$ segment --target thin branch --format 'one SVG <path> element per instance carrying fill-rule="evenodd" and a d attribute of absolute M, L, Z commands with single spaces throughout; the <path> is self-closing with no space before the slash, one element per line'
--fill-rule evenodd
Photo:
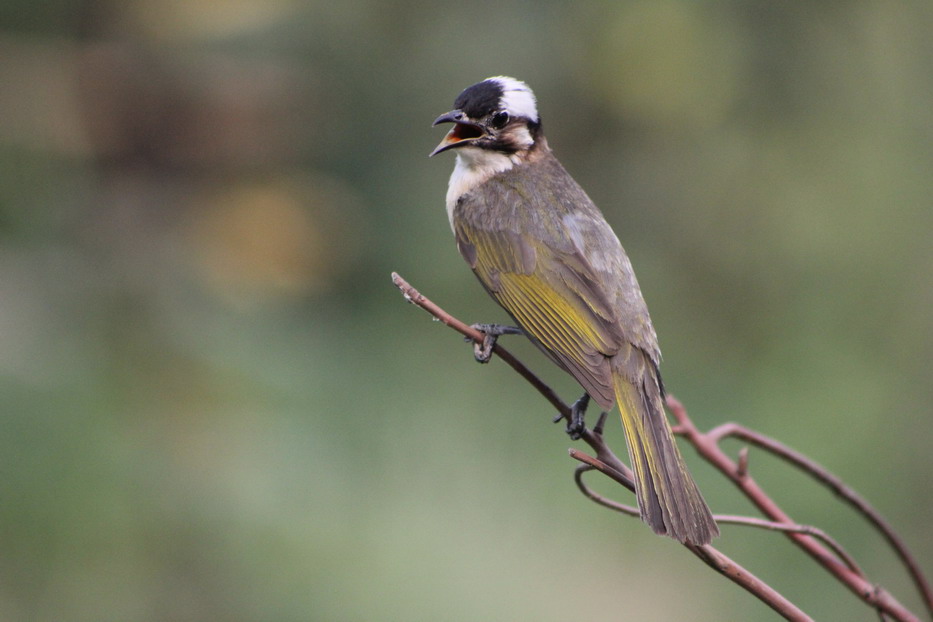
<path fill-rule="evenodd" d="M 832 492 L 860 514 L 879 531 L 906 568 L 929 614 L 933 619 L 933 591 L 915 559 L 902 540 L 880 513 L 852 488 L 847 485 L 838 477 L 818 463 L 781 443 L 773 439 L 734 423 L 727 423 L 707 432 L 707 437 L 718 442 L 727 437 L 737 438 L 763 449 L 791 464 L 832 490 Z"/>
<path fill-rule="evenodd" d="M 640 513 L 637 507 L 619 503 L 597 493 L 587 486 L 583 479 L 583 474 L 593 470 L 602 470 L 592 461 L 599 462 L 591 457 L 581 452 L 577 452 L 571 449 L 571 457 L 585 463 L 578 466 L 574 472 L 574 480 L 582 494 L 596 503 L 603 506 L 626 515 L 635 517 L 639 517 Z"/>
<path fill-rule="evenodd" d="M 713 569 L 754 595 L 786 619 L 795 622 L 813 622 L 811 618 L 773 588 L 730 558 L 710 545 L 697 546 L 688 544 L 683 545 Z"/>
<path fill-rule="evenodd" d="M 575 480 L 585 495 L 595 500 L 599 497 L 604 500 L 597 502 L 627 514 L 639 516 L 639 512 L 637 508 L 630 512 L 630 506 L 618 504 L 600 496 L 587 487 L 582 479 L 582 473 L 591 470 L 597 470 L 630 490 L 634 493 L 634 485 L 631 478 L 622 474 L 604 462 L 574 448 L 569 448 L 568 453 L 572 458 L 583 463 L 575 472 Z"/>
<path fill-rule="evenodd" d="M 774 589 L 736 562 L 710 545 L 699 546 L 683 545 L 712 568 L 758 598 L 789 621 L 811 621 L 810 617 Z M 639 517 L 639 508 L 620 504 L 594 492 L 583 481 L 582 474 L 591 470 L 597 470 L 618 481 L 615 471 L 604 463 L 582 452 L 571 449 L 570 455 L 583 463 L 575 471 L 575 481 L 584 495 L 599 504 L 630 516 Z"/>
<path fill-rule="evenodd" d="M 483 344 L 484 334 L 449 314 L 422 294 L 395 272 L 392 272 L 392 281 L 400 290 L 407 301 L 425 310 L 441 322 L 477 343 Z M 507 350 L 497 342 L 492 351 L 509 365 L 543 395 L 558 411 L 561 415 L 569 420 L 571 413 L 570 407 L 560 399 L 556 392 L 547 385 Z"/>
<path fill-rule="evenodd" d="M 864 575 L 855 561 L 838 542 L 822 530 L 814 526 L 798 524 L 790 525 L 753 517 L 733 515 L 715 514 L 714 518 L 718 524 L 730 524 L 760 528 L 771 531 L 800 533 L 812 536 L 820 540 L 834 552 L 838 558 L 844 562 L 854 573 Z"/>
<path fill-rule="evenodd" d="M 730 524 L 758 528 L 771 531 L 803 533 L 817 538 L 822 541 L 853 571 L 861 575 L 862 572 L 853 558 L 845 551 L 843 547 L 827 534 L 818 528 L 813 526 L 796 524 L 792 525 L 751 517 L 734 515 L 714 514 L 714 520 L 719 524 Z M 583 463 L 575 471 L 574 476 L 575 482 L 583 494 L 597 504 L 630 516 L 639 516 L 639 511 L 637 507 L 621 504 L 593 491 L 583 480 L 583 474 L 588 471 L 597 470 L 615 479 L 611 473 L 608 466 L 584 453 L 571 448 L 570 453 L 571 457 Z"/>
<path fill-rule="evenodd" d="M 672 396 L 667 395 L 667 406 L 678 422 L 678 433 L 684 436 L 695 447 L 702 457 L 712 464 L 737 485 L 742 492 L 769 518 L 779 523 L 794 525 L 794 521 L 760 488 L 755 480 L 721 450 L 717 443 L 719 437 L 701 433 L 689 418 L 683 405 Z M 865 603 L 903 622 L 918 622 L 918 618 L 885 590 L 875 585 L 840 561 L 816 539 L 811 535 L 791 531 L 786 534 L 794 543 L 834 576 Z"/>

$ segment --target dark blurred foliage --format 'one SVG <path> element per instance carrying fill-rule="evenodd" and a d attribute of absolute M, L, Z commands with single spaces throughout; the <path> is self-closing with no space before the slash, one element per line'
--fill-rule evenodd
<path fill-rule="evenodd" d="M 819 460 L 875 503 L 926 562 L 930 554 L 933 327 L 933 5 L 927 2 L 748 3 L 744 2 L 299 2 L 288 0 L 34 2 L 7 0 L 0 9 L 0 517 L 0 619 L 27 620 L 770 620 L 775 616 L 675 545 L 584 500 L 573 488 L 565 438 L 542 399 L 498 362 L 479 367 L 458 338 L 403 302 L 387 278 L 393 269 L 466 321 L 503 320 L 455 252 L 442 205 L 451 157 L 425 158 L 443 132 L 429 126 L 463 87 L 490 75 L 515 75 L 535 88 L 551 145 L 612 221 L 635 264 L 664 348 L 666 382 L 704 428 L 733 419 L 774 436 Z M 830 531 L 873 577 L 919 611 L 903 573 L 875 535 L 826 493 L 753 451 L 751 469 L 792 515 Z M 726 526 L 719 545 L 819 619 L 869 619 L 872 615 L 779 537 Z M 689 456 L 702 487 L 717 512 L 750 512 L 725 481 Z M 515 345 L 570 400 L 579 390 L 529 347 Z"/>

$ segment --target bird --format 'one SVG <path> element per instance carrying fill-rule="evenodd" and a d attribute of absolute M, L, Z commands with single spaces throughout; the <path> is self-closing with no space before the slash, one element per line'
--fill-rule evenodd
<path fill-rule="evenodd" d="M 632 468 L 640 517 L 654 532 L 691 545 L 705 545 L 720 532 L 677 446 L 663 406 L 664 388 L 659 369 L 661 356 L 655 329 L 629 259 L 618 238 L 599 209 L 553 154 L 543 133 L 535 95 L 525 82 L 506 76 L 494 76 L 467 87 L 454 99 L 454 109 L 437 117 L 432 125 L 453 124 L 430 157 L 450 150 L 457 154 L 446 197 L 446 210 L 459 252 L 486 290 L 517 324 L 517 330 L 491 325 L 479 325 L 493 341 L 501 333 L 522 332 L 559 367 L 576 379 L 586 393 L 573 405 L 574 421 L 580 424 L 590 398 L 607 411 L 618 404 Z M 486 343 L 486 356 L 491 351 L 491 341 Z"/>

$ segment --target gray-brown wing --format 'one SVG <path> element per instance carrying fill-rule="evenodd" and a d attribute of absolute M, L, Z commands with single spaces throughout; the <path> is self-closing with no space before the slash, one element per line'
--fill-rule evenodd
<path fill-rule="evenodd" d="M 635 344 L 656 361 L 657 345 L 647 312 L 629 263 L 617 239 L 589 198 L 552 157 L 498 175 L 460 200 L 454 212 L 454 226 L 459 249 L 490 294 L 497 300 L 537 343 L 578 380 L 591 396 L 604 408 L 610 408 L 615 398 L 608 359 L 627 343 Z"/>

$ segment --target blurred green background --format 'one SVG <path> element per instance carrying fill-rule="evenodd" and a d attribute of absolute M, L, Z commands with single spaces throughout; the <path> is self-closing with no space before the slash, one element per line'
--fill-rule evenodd
<path fill-rule="evenodd" d="M 444 134 L 430 123 L 463 88 L 490 75 L 514 75 L 534 87 L 551 146 L 612 222 L 635 264 L 665 352 L 665 381 L 704 429 L 735 419 L 811 455 L 866 495 L 904 536 L 929 572 L 933 429 L 933 4 L 926 2 L 449 2 L 245 0 L 4 1 L 0 11 L 0 614 L 3 620 L 773 620 L 775 615 L 674 544 L 585 500 L 574 488 L 567 440 L 545 402 L 499 361 L 479 367 L 458 337 L 403 301 L 388 279 L 393 269 L 466 321 L 505 321 L 456 253 L 442 204 L 453 157 L 425 157 Z M 879 538 L 828 494 L 754 451 L 752 471 L 793 516 L 833 533 L 877 580 L 919 613 L 909 582 Z M 779 536 L 726 526 L 718 545 L 820 620 L 876 618 Z M 688 450 L 690 464 L 716 512 L 751 512 L 749 504 Z M 579 390 L 531 348 L 514 340 L 515 349 L 569 400 Z M 611 421 L 609 439 L 622 450 L 621 427 Z"/>

